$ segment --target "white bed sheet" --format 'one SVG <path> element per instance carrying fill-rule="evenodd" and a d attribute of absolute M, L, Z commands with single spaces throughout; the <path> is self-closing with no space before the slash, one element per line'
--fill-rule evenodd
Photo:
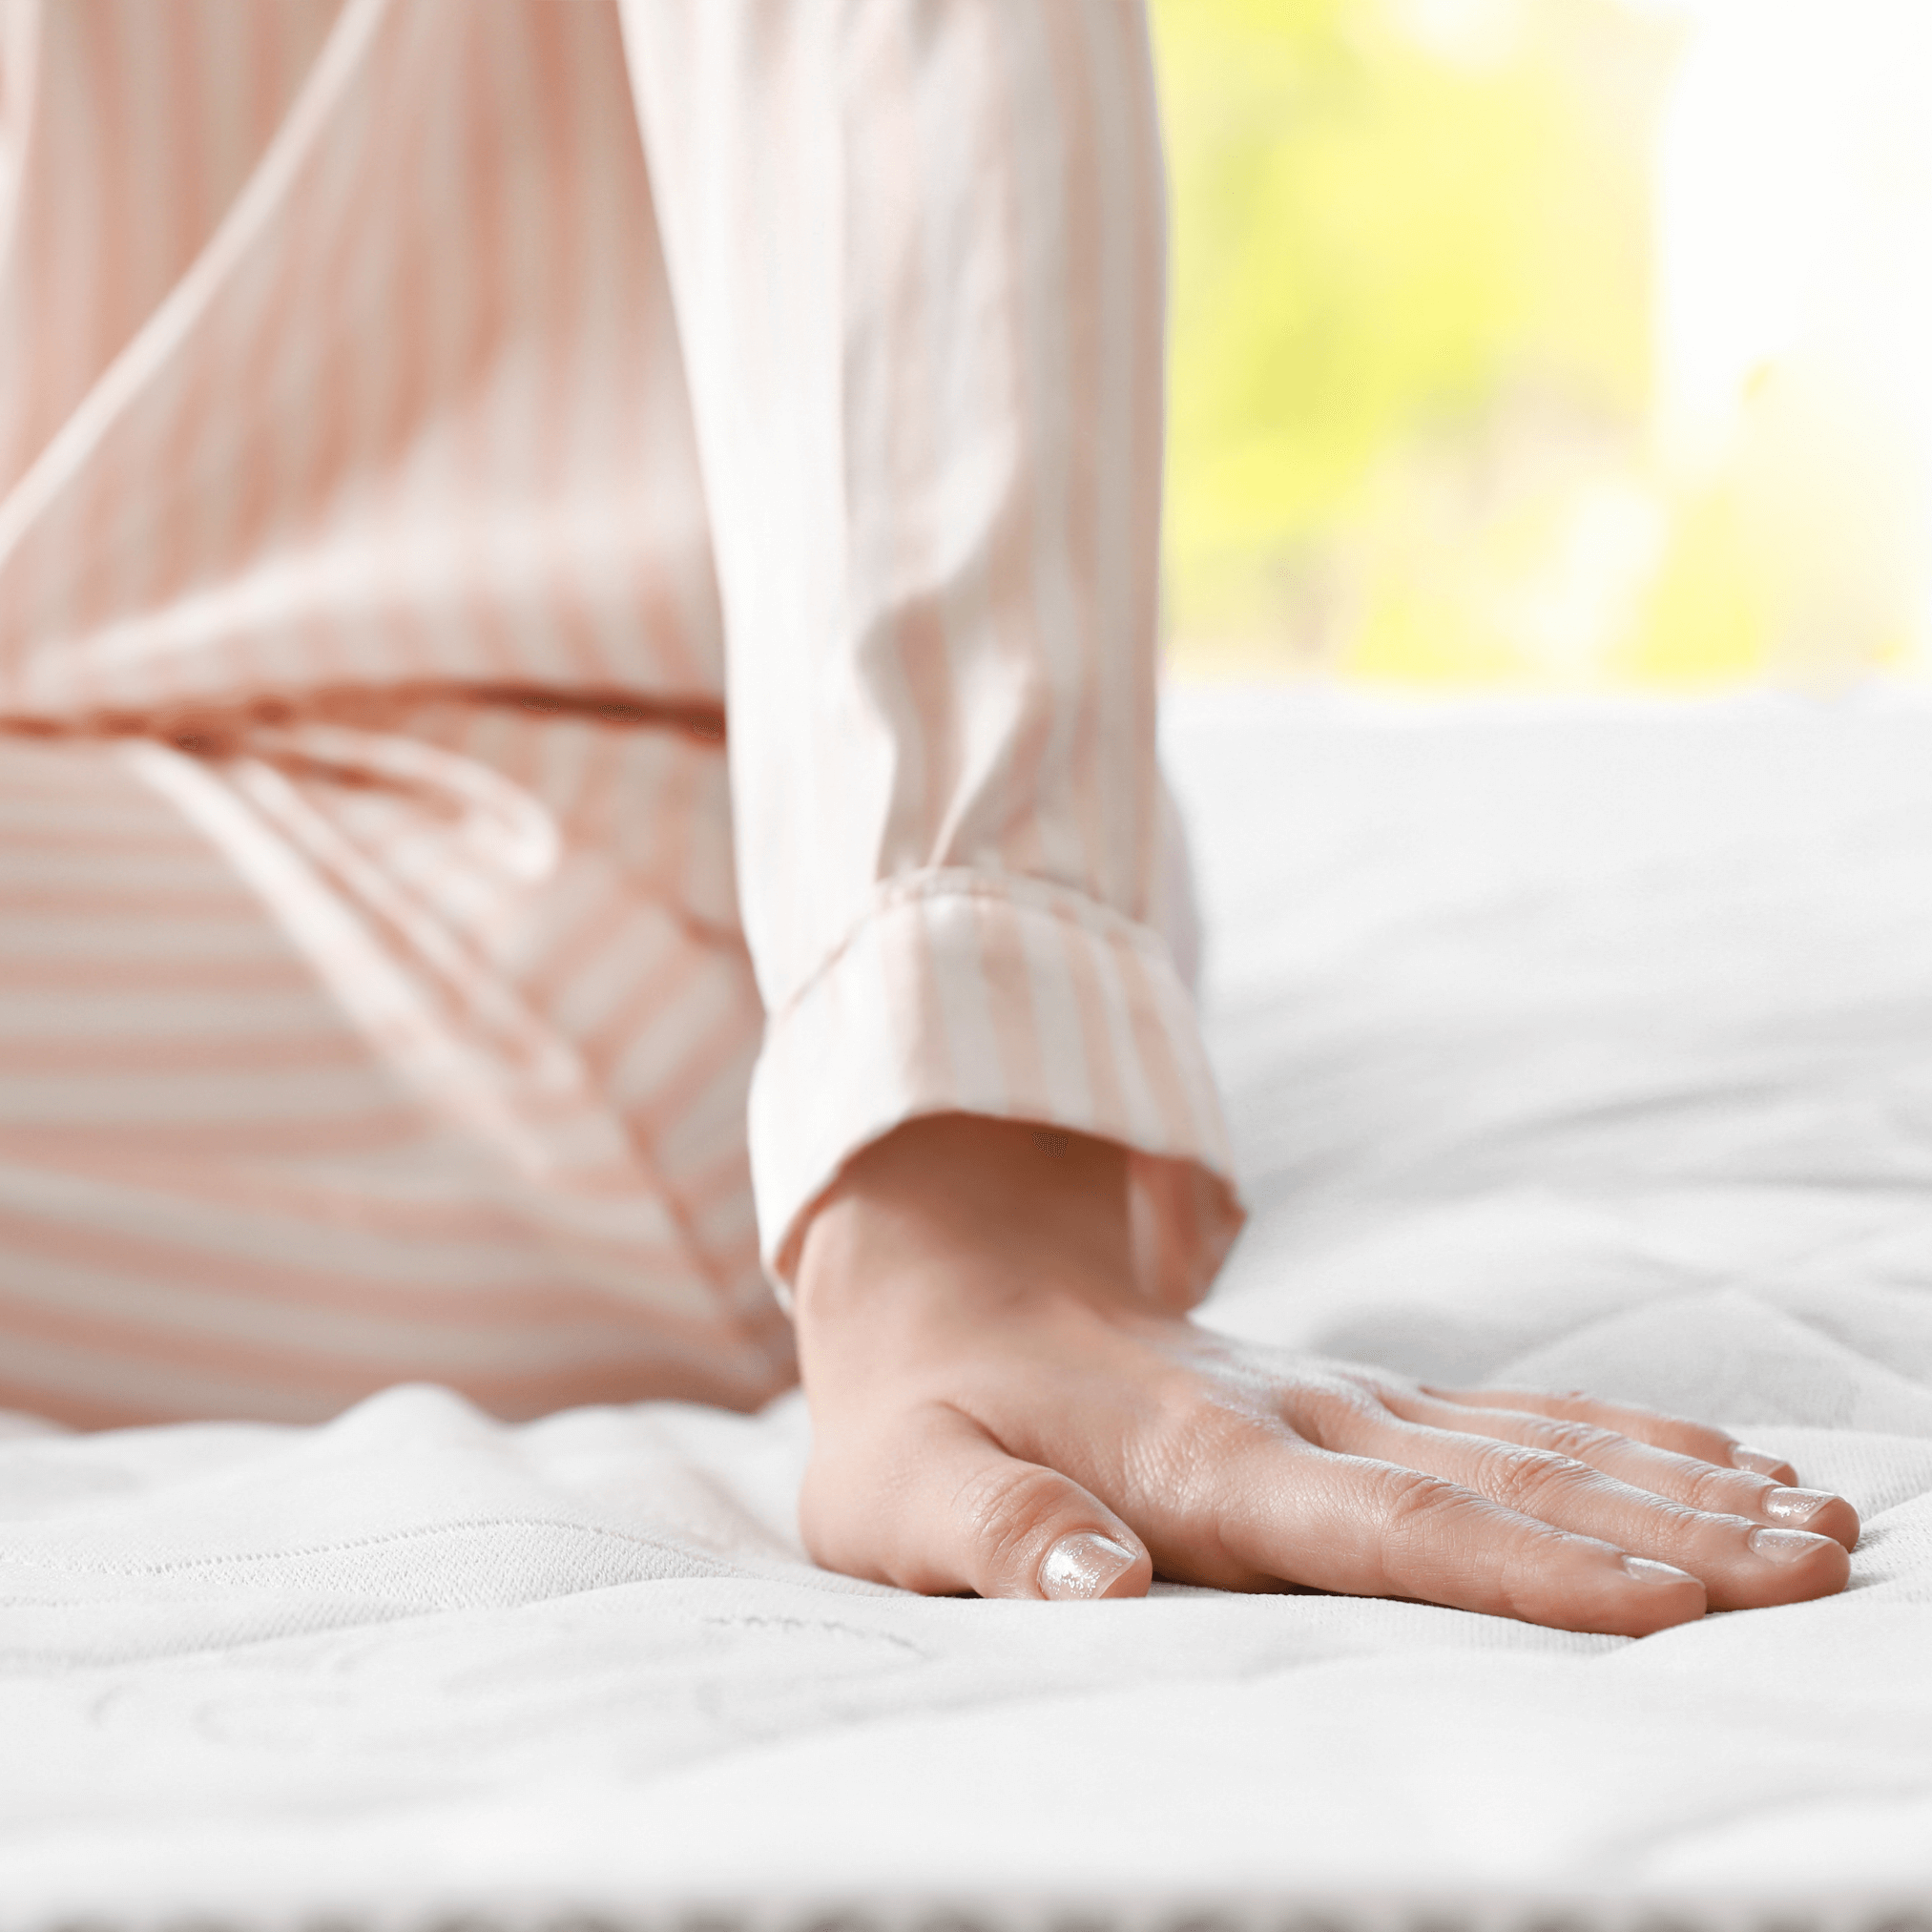
<path fill-rule="evenodd" d="M 1827 1603 L 1710 1619 L 1633 1646 L 1400 1603 L 1163 1590 L 1148 1603 L 1076 1607 L 922 1601 L 813 1571 L 798 1548 L 791 1508 L 806 1436 L 796 1398 L 750 1420 L 661 1403 L 500 1427 L 438 1390 L 396 1390 L 315 1431 L 228 1425 L 67 1438 L 22 1423 L 0 1443 L 0 1926 L 415 1925 L 456 1912 L 520 1925 L 586 1913 L 668 1923 L 700 1901 L 757 1923 L 840 1902 L 891 1922 L 944 1898 L 1017 1925 L 1067 1909 L 1137 1924 L 1204 1902 L 1258 1923 L 1298 1900 L 1337 1925 L 1410 1923 L 1423 1910 L 1477 1923 L 1634 1922 L 1661 1898 L 1683 1923 L 1861 1923 L 1932 1893 L 1932 717 L 1907 699 L 1631 708 L 1378 706 L 1285 693 L 1191 691 L 1170 707 L 1170 758 L 1195 833 L 1211 933 L 1208 1009 L 1257 1214 L 1214 1306 L 1223 1325 L 1439 1376 L 1572 1384 L 1726 1420 L 1857 1502 L 1867 1523 L 1851 1591 Z"/>

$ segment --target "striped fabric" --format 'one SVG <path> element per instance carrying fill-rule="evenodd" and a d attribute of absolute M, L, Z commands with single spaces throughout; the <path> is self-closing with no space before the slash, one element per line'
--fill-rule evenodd
<path fill-rule="evenodd" d="M 742 1125 L 760 1008 L 730 904 L 720 758 L 703 739 L 446 702 L 416 705 L 382 734 L 337 723 L 305 726 L 306 751 L 207 760 L 149 741 L 0 744 L 0 1402 L 93 1424 L 211 1413 L 316 1418 L 397 1379 L 437 1380 L 511 1416 L 646 1391 L 747 1405 L 789 1373 L 789 1334 L 760 1282 Z M 415 765 L 417 788 L 365 782 L 384 755 Z"/>
<path fill-rule="evenodd" d="M 1162 288 L 1160 169 L 1143 21 L 1116 0 L 0 0 L 0 1399 L 93 1421 L 192 1413 L 314 1415 L 401 1375 L 435 1376 L 510 1414 L 600 1395 L 678 1392 L 749 1402 L 790 1372 L 766 1273 L 782 1279 L 803 1214 L 853 1151 L 905 1118 L 955 1107 L 1095 1132 L 1132 1148 L 1149 1260 L 1170 1297 L 1200 1293 L 1237 1222 L 1218 1107 L 1162 925 L 1163 835 L 1153 736 Z"/>

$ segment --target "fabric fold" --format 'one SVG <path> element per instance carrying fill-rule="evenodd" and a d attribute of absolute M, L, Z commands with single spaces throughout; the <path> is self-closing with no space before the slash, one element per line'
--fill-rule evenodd
<path fill-rule="evenodd" d="M 1033 879 L 943 867 L 902 877 L 882 887 L 869 913 L 791 1003 L 770 1018 L 749 1106 L 752 1165 L 767 1269 L 780 1285 L 790 1280 L 801 1219 L 853 1154 L 903 1123 L 930 1113 L 964 1111 L 1087 1133 L 1125 1143 L 1135 1155 L 1137 1191 L 1152 1215 L 1142 1250 L 1170 1257 L 1154 1275 L 1162 1298 L 1191 1302 L 1203 1294 L 1242 1218 L 1234 1195 L 1229 1140 L 1191 997 L 1160 935 L 1079 894 Z M 1174 1166 L 1198 1171 L 1198 1178 L 1162 1174 Z"/>

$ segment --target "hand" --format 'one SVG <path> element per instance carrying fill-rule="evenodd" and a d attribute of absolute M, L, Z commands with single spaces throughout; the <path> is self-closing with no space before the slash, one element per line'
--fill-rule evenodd
<path fill-rule="evenodd" d="M 1811 1599 L 1843 1588 L 1859 1519 L 1842 1498 L 1798 1489 L 1789 1465 L 1739 1447 L 1723 1431 L 1577 1396 L 1428 1389 L 1392 1374 L 1240 1342 L 1159 1310 L 1132 1282 L 1125 1153 L 1112 1144 L 963 1114 L 911 1122 L 857 1156 L 807 1225 L 798 1268 L 798 1342 L 815 1440 L 800 1507 L 806 1546 L 825 1566 L 924 1592 L 1008 1597 L 1142 1595 L 1153 1576 L 1246 1591 L 1293 1588 L 1422 1600 L 1579 1631 L 1641 1635 L 1704 1613 Z"/>

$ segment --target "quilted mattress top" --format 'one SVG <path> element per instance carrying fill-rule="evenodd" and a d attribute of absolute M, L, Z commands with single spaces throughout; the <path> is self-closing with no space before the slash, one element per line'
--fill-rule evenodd
<path fill-rule="evenodd" d="M 0 1927 L 415 1925 L 463 1913 L 503 1924 L 722 1910 L 745 1921 L 827 1901 L 884 1918 L 945 1898 L 995 1921 L 1315 1901 L 1335 1924 L 1433 1900 L 1472 1924 L 1537 1908 L 1614 1917 L 1666 1900 L 1680 1919 L 1845 1913 L 1848 1901 L 1932 1900 L 1932 709 L 1902 698 L 1623 707 L 1376 705 L 1296 693 L 1194 690 L 1169 706 L 1168 758 L 1194 834 L 1209 928 L 1206 1008 L 1256 1216 L 1208 1313 L 1226 1327 L 1444 1379 L 1574 1386 L 1726 1422 L 1855 1500 L 1868 1527 L 1841 1598 L 1710 1619 L 1640 1642 L 1566 1634 L 1414 1604 L 1159 1589 L 1150 1601 L 1082 1607 L 921 1600 L 815 1571 L 792 1522 L 806 1423 L 796 1396 L 751 1419 L 660 1403 L 500 1426 L 436 1389 L 395 1390 L 316 1430 L 224 1424 L 77 1437 L 9 1423 L 0 1458 Z"/>

